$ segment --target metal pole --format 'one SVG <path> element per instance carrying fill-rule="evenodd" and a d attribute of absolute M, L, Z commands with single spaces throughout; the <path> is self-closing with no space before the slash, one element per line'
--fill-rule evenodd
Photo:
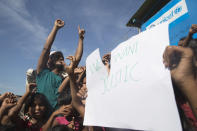
<path fill-rule="evenodd" d="M 141 28 L 138 27 L 138 33 L 141 33 Z"/>

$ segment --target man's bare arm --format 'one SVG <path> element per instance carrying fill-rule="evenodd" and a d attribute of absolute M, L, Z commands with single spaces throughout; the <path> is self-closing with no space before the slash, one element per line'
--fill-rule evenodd
<path fill-rule="evenodd" d="M 70 65 L 66 67 L 66 70 L 69 76 L 70 80 L 70 86 L 71 90 L 72 102 L 73 107 L 78 111 L 82 118 L 84 117 L 85 108 L 84 105 L 82 105 L 80 100 L 77 95 L 77 90 L 76 79 L 74 73 L 74 69 L 76 62 L 76 60 L 74 56 L 70 56 L 66 58 L 69 59 L 71 61 Z"/>
<path fill-rule="evenodd" d="M 78 45 L 77 49 L 75 53 L 76 63 L 76 67 L 77 67 L 81 59 L 83 52 L 83 43 L 85 32 L 85 30 L 84 29 L 80 29 L 80 26 L 78 26 L 78 30 L 79 38 Z"/>
<path fill-rule="evenodd" d="M 39 60 L 38 59 L 37 70 L 37 74 L 38 74 L 46 67 L 50 52 L 53 42 L 56 36 L 58 30 L 64 26 L 64 21 L 60 20 L 56 20 L 53 28 L 47 39 L 41 54 Z"/>
<path fill-rule="evenodd" d="M 10 110 L 8 113 L 8 117 L 11 118 L 17 115 L 21 109 L 23 104 L 29 95 L 30 95 L 36 91 L 36 84 L 35 83 L 31 83 L 27 85 L 25 94 L 19 99 L 16 105 L 12 108 Z"/>
<path fill-rule="evenodd" d="M 75 55 L 76 60 L 75 69 L 77 67 L 81 59 L 83 52 L 83 43 L 85 32 L 85 30 L 84 29 L 80 29 L 80 26 L 78 26 L 78 31 L 79 37 L 78 46 L 76 50 Z M 61 92 L 65 89 L 69 82 L 69 79 L 65 79 L 60 86 L 58 90 L 58 92 Z"/>
<path fill-rule="evenodd" d="M 0 108 L 0 124 L 1 122 L 3 117 L 6 111 L 10 109 L 8 108 L 11 108 L 17 104 L 15 103 L 11 103 L 9 98 L 5 98 Z"/>

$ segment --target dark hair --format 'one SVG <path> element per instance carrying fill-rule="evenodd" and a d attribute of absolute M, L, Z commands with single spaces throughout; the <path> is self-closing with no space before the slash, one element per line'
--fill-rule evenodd
<path fill-rule="evenodd" d="M 74 130 L 65 125 L 57 125 L 53 127 L 48 131 L 74 131 Z"/>
<path fill-rule="evenodd" d="M 189 41 L 188 47 L 190 47 L 193 51 L 195 59 L 197 60 L 197 39 L 193 39 Z"/>
<path fill-rule="evenodd" d="M 44 114 L 44 119 L 46 119 L 47 120 L 50 116 L 53 110 L 53 109 L 49 103 L 45 95 L 41 93 L 34 93 L 36 94 L 32 94 L 27 100 L 25 104 L 24 110 L 24 114 L 28 113 L 29 107 L 33 106 L 35 100 L 36 101 L 37 100 L 42 102 L 46 109 L 46 112 Z"/>
<path fill-rule="evenodd" d="M 3 102 L 4 101 L 0 101 L 0 109 L 1 107 L 1 106 Z"/>
<path fill-rule="evenodd" d="M 181 53 L 176 51 L 175 51 L 171 54 L 170 58 L 170 62 L 171 66 L 170 64 L 170 69 L 176 68 L 178 65 L 181 59 Z M 197 60 L 197 39 L 192 39 L 188 42 L 188 46 L 186 46 L 192 49 L 194 54 L 195 60 Z M 182 37 L 180 40 L 180 41 L 185 39 L 187 37 Z M 172 65 L 177 65 L 173 67 Z"/>
<path fill-rule="evenodd" d="M 67 105 L 71 104 L 72 98 L 71 93 L 64 91 L 60 93 L 58 97 L 58 101 L 57 99 L 58 103 L 58 105 L 59 107 L 63 105 Z"/>
<path fill-rule="evenodd" d="M 56 61 L 60 59 L 60 58 L 64 58 L 63 53 L 60 51 L 58 51 L 49 56 L 49 61 L 48 65 L 51 70 L 52 70 L 56 67 L 55 66 Z"/>
<path fill-rule="evenodd" d="M 18 131 L 19 130 L 19 126 L 18 128 L 15 124 L 13 125 L 0 125 L 0 131 Z M 25 129 L 21 129 L 20 127 L 20 131 L 25 131 Z"/>

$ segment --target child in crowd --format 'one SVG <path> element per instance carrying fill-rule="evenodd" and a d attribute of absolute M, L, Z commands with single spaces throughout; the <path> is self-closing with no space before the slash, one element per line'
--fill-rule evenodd
<path fill-rule="evenodd" d="M 72 98 L 70 93 L 66 92 L 61 92 L 58 98 L 58 104 L 61 108 L 61 106 L 66 106 L 67 108 L 67 116 L 58 116 L 54 119 L 52 127 L 58 125 L 66 125 L 74 130 L 78 131 L 82 130 L 82 118 L 80 117 L 78 112 L 74 109 L 73 109 L 71 104 Z M 85 68 L 83 67 L 77 67 L 79 68 L 75 68 L 74 72 L 76 77 L 77 77 L 76 83 L 78 83 L 79 87 L 80 91 L 79 89 L 78 95 L 82 97 L 83 96 L 83 92 L 84 88 L 80 89 L 80 87 L 82 87 L 83 83 L 82 85 L 83 82 L 81 82 L 85 76 Z M 86 97 L 84 97 L 80 99 L 82 99 L 82 101 L 83 103 Z M 87 92 L 86 93 L 87 95 Z"/>
<path fill-rule="evenodd" d="M 78 112 L 74 109 L 72 107 L 71 103 L 72 99 L 71 94 L 67 94 L 64 92 L 63 92 L 59 95 L 58 100 L 58 104 L 61 108 L 62 106 L 66 107 L 66 110 L 67 114 L 65 115 L 60 115 L 58 116 L 54 119 L 53 124 L 52 126 L 61 125 L 67 125 L 68 127 L 73 129 L 74 130 L 78 131 L 82 130 L 82 118 L 80 117 Z"/>
<path fill-rule="evenodd" d="M 24 120 L 22 124 L 20 125 L 24 128 L 34 131 L 38 131 L 42 129 L 42 127 L 47 121 L 52 112 L 52 108 L 49 103 L 45 96 L 43 94 L 39 93 L 34 93 L 36 94 L 31 95 L 28 99 L 25 104 L 24 115 L 25 113 L 23 120 Z"/>
<path fill-rule="evenodd" d="M 85 107 L 85 102 L 83 105 L 83 101 L 82 103 L 81 98 L 85 98 L 86 95 L 87 97 L 87 90 L 86 86 L 85 82 L 86 84 L 86 79 L 85 77 L 82 79 L 84 84 L 81 85 L 81 86 L 75 81 L 77 81 L 76 76 L 74 72 L 75 69 L 76 59 L 74 56 L 70 56 L 66 58 L 71 61 L 71 62 L 69 66 L 66 66 L 66 70 L 70 79 L 70 85 L 72 100 L 72 104 L 73 108 L 77 110 L 82 118 L 83 119 L 84 119 Z M 85 126 L 82 131 L 93 131 L 97 129 L 93 127 L 89 127 Z M 97 130 L 103 131 L 105 129 L 103 128 L 98 127 Z"/>
<path fill-rule="evenodd" d="M 28 97 L 29 96 L 35 92 L 36 88 L 35 88 L 36 86 L 37 85 L 32 83 L 27 85 L 25 94 L 18 100 L 15 98 L 17 97 L 12 94 L 8 94 L 10 93 L 4 95 L 4 100 L 1 106 L 0 111 L 0 123 L 1 127 L 2 127 L 10 128 L 19 130 L 24 130 L 24 128 L 21 128 L 19 123 L 20 117 L 18 115 L 21 109 L 23 104 Z"/>

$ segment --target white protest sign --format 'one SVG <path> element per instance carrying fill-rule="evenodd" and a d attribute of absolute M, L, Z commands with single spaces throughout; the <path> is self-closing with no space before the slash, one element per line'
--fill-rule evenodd
<path fill-rule="evenodd" d="M 156 27 L 141 33 L 118 45 L 111 53 L 111 68 L 109 76 L 108 75 L 107 70 L 102 63 L 98 49 L 88 56 L 86 61 L 87 75 L 87 79 L 88 97 L 86 101 L 84 125 L 89 125 L 109 127 L 124 128 L 140 130 L 163 131 L 178 131 L 182 130 L 177 109 L 170 77 L 170 73 L 164 66 L 162 60 L 163 53 L 167 45 L 169 45 L 168 24 L 161 24 Z"/>

